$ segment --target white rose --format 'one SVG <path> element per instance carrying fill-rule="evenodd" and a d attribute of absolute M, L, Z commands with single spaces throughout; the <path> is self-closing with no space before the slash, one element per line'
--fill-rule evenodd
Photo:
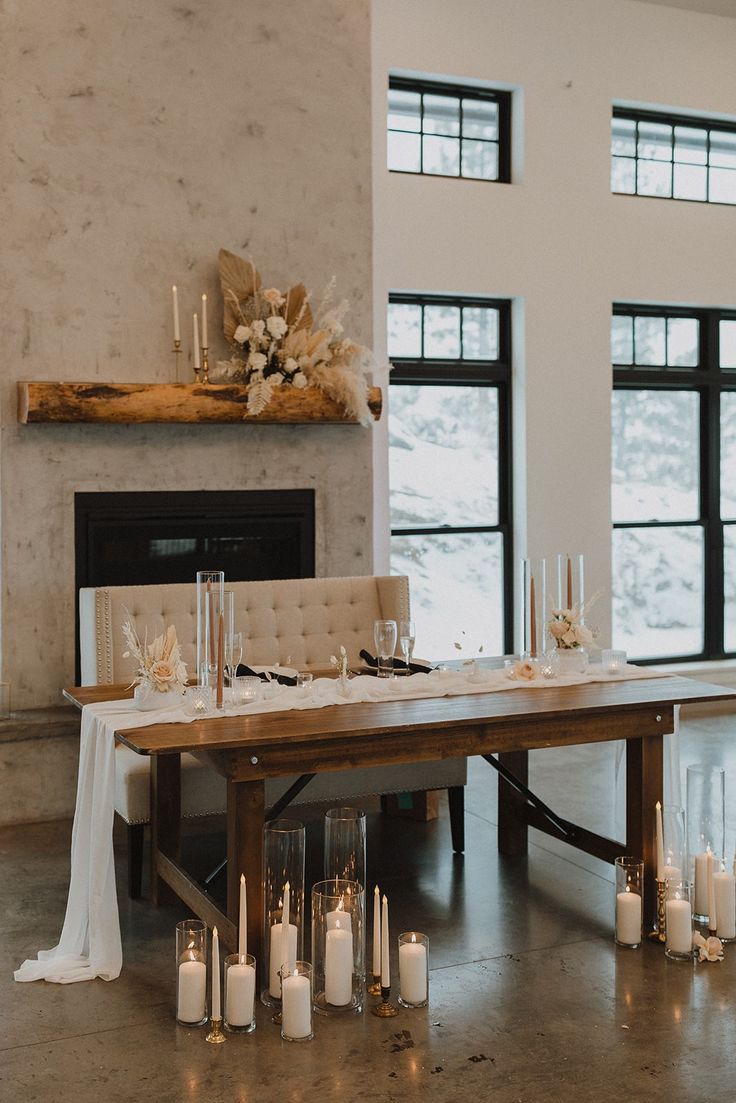
<path fill-rule="evenodd" d="M 262 298 L 271 305 L 277 307 L 283 305 L 286 300 L 279 290 L 275 288 L 271 288 L 261 291 Z"/>
<path fill-rule="evenodd" d="M 267 364 L 267 358 L 263 353 L 251 352 L 248 358 L 248 367 L 254 371 L 263 371 Z"/>
<path fill-rule="evenodd" d="M 236 329 L 233 335 L 235 342 L 242 344 L 249 340 L 251 336 L 251 331 L 249 327 L 240 324 Z"/>
<path fill-rule="evenodd" d="M 264 321 L 261 319 L 257 319 L 251 323 L 251 327 L 252 332 L 256 335 L 258 339 L 262 338 L 264 333 L 265 325 Z"/>
<path fill-rule="evenodd" d="M 307 387 L 308 381 L 305 375 L 301 372 L 297 372 L 294 376 L 292 381 L 292 385 L 297 388 L 301 389 Z"/>
<path fill-rule="evenodd" d="M 292 357 L 288 357 L 285 362 L 285 369 L 290 372 L 295 372 L 298 368 L 298 364 L 296 360 Z"/>
<path fill-rule="evenodd" d="M 552 621 L 549 625 L 549 629 L 552 636 L 556 639 L 562 639 L 568 631 L 569 627 L 567 623 L 563 621 Z"/>
<path fill-rule="evenodd" d="M 286 334 L 288 327 L 284 318 L 279 315 L 273 315 L 268 318 L 266 322 L 266 326 L 271 336 L 277 339 L 282 337 Z"/>
<path fill-rule="evenodd" d="M 594 639 L 592 631 L 586 625 L 577 625 L 574 629 L 576 637 L 577 643 L 582 646 L 588 646 L 592 644 Z"/>
<path fill-rule="evenodd" d="M 268 379 L 272 386 L 280 386 L 284 381 L 284 377 L 280 371 L 269 376 Z"/>

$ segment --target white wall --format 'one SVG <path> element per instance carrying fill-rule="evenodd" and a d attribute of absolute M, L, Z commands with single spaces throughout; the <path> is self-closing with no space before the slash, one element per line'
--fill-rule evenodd
<path fill-rule="evenodd" d="M 374 301 L 376 345 L 385 350 L 385 306 L 389 290 L 417 290 L 490 295 L 515 298 L 515 489 L 517 556 L 577 550 L 585 552 L 588 593 L 601 588 L 610 599 L 610 314 L 612 301 L 630 300 L 710 306 L 736 305 L 736 208 L 610 194 L 610 105 L 621 100 L 736 116 L 736 20 L 623 0 L 396 0 L 373 0 L 374 210 Z M 389 173 L 385 166 L 386 75 L 393 69 L 458 79 L 470 78 L 517 89 L 514 106 L 523 169 L 511 186 Z M 380 570 L 388 556 L 385 427 L 383 441 L 376 440 L 377 483 L 376 566 Z M 610 633 L 610 600 L 599 600 L 595 617 L 604 647 Z"/>

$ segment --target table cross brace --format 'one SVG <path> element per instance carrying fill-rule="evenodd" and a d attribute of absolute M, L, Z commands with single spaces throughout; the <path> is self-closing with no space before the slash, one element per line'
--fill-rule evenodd
<path fill-rule="evenodd" d="M 529 805 L 534 808 L 556 828 L 569 841 L 575 837 L 577 830 L 575 825 L 560 817 L 554 812 L 523 782 L 517 777 L 492 754 L 483 754 L 483 759 L 491 765 L 505 781 L 524 797 Z"/>

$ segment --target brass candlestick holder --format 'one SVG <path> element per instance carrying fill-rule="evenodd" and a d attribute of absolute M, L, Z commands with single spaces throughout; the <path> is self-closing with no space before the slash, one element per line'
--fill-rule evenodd
<path fill-rule="evenodd" d="M 173 352 L 175 356 L 175 381 L 179 382 L 179 358 L 182 352 L 181 341 L 180 339 L 174 339 L 174 343 Z"/>
<path fill-rule="evenodd" d="M 378 1017 L 394 1017 L 398 1015 L 398 1007 L 390 1002 L 390 986 L 384 986 L 380 986 L 381 1003 L 372 1008 L 372 1014 Z"/>
<path fill-rule="evenodd" d="M 666 880 L 662 880 L 656 879 L 657 895 L 657 906 L 655 926 L 648 936 L 649 940 L 664 944 L 666 941 L 666 894 L 667 884 Z"/>
<path fill-rule="evenodd" d="M 201 351 L 201 365 L 202 377 L 201 382 L 205 385 L 209 385 L 209 371 L 208 350 L 208 346 L 202 346 Z"/>
<path fill-rule="evenodd" d="M 372 983 L 367 986 L 367 991 L 370 996 L 380 996 L 381 994 L 380 974 L 375 974 L 374 972 Z"/>
<path fill-rule="evenodd" d="M 210 1030 L 206 1037 L 206 1041 L 209 1043 L 216 1044 L 224 1043 L 226 1041 L 226 1037 L 222 1030 L 222 1017 L 210 1019 Z"/>

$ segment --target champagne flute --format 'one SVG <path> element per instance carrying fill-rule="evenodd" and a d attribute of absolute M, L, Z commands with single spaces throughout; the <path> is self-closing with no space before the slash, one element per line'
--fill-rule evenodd
<path fill-rule="evenodd" d="M 406 667 L 405 673 L 408 675 L 411 673 L 409 668 L 413 653 L 415 642 L 415 623 L 411 620 L 407 620 L 399 622 L 399 640 Z"/>
<path fill-rule="evenodd" d="M 241 662 L 243 653 L 243 634 L 240 632 L 233 632 L 228 638 L 226 652 L 226 665 L 231 686 L 234 686 L 234 680 L 237 675 L 237 669 Z"/>
<path fill-rule="evenodd" d="M 392 676 L 393 670 L 393 661 L 397 640 L 397 624 L 395 620 L 376 620 L 374 624 L 374 640 L 376 651 L 378 670 L 378 677 L 387 678 Z"/>

